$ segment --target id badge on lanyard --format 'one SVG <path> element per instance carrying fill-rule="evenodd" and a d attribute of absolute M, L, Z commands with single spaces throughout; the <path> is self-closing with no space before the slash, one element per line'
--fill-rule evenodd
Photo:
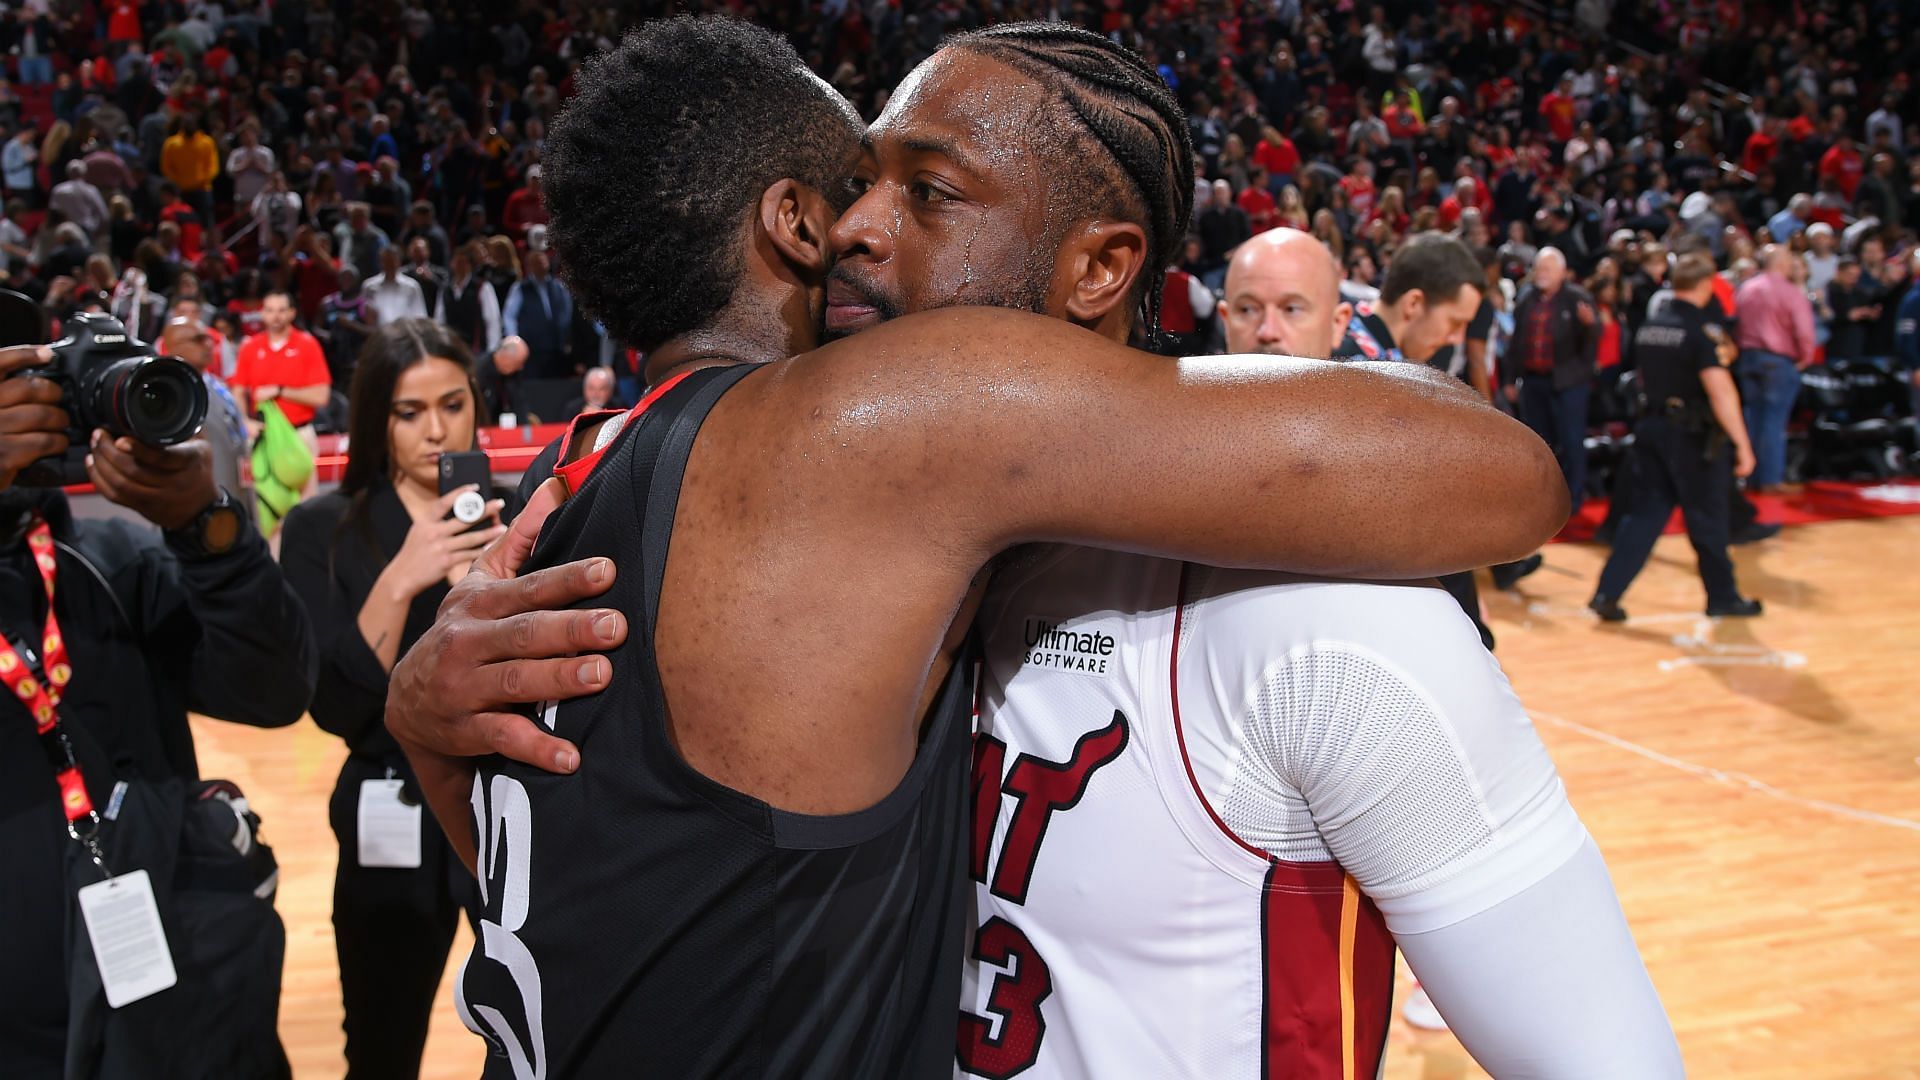
<path fill-rule="evenodd" d="M 173 986 L 178 981 L 148 873 L 142 869 L 115 877 L 109 870 L 98 840 L 101 818 L 92 803 L 71 742 L 62 724 L 58 707 L 72 674 L 54 603 L 57 562 L 50 527 L 37 517 L 26 538 L 47 598 L 47 613 L 39 658 L 0 635 L 0 679 L 25 708 L 52 766 L 70 837 L 85 848 L 104 879 L 80 889 L 77 898 L 109 1006 L 115 1009 Z"/>

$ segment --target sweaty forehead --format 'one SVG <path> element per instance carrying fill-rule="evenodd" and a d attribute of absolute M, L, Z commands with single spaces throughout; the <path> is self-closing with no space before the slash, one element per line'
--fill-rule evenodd
<path fill-rule="evenodd" d="M 1022 164 L 1038 124 L 1058 122 L 1048 111 L 1052 94 L 1029 76 L 1004 63 L 968 50 L 948 47 L 915 68 L 897 88 L 887 107 L 868 131 L 869 140 L 878 152 L 945 146 L 966 165 L 995 172 Z"/>

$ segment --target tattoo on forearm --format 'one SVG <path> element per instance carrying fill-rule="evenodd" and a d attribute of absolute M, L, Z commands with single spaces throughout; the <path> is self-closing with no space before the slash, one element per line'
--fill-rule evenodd
<path fill-rule="evenodd" d="M 374 642 L 372 648 L 376 652 L 383 646 L 389 635 L 389 632 L 382 632 Z"/>

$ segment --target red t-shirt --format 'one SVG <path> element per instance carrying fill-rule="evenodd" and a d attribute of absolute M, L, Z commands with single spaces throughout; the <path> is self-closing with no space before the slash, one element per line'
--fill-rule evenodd
<path fill-rule="evenodd" d="M 1256 145 L 1252 155 L 1254 161 L 1267 169 L 1271 176 L 1293 176 L 1298 170 L 1300 163 L 1300 156 L 1292 141 L 1284 136 L 1278 145 L 1263 139 Z"/>
<path fill-rule="evenodd" d="M 1340 186 L 1347 192 L 1349 209 L 1356 219 L 1365 220 L 1371 216 L 1376 196 L 1376 188 L 1371 180 L 1351 173 L 1340 180 Z"/>
<path fill-rule="evenodd" d="M 252 400 L 252 389 L 265 386 L 285 387 L 331 386 L 331 377 L 321 345 L 311 334 L 294 327 L 280 348 L 273 348 L 264 332 L 247 338 L 239 348 L 233 377 L 229 381 L 233 388 L 247 390 L 250 407 L 258 404 Z M 297 427 L 310 423 L 316 409 L 282 398 L 279 406 L 290 423 Z"/>
<path fill-rule="evenodd" d="M 1247 215 L 1252 232 L 1257 234 L 1271 229 L 1275 226 L 1277 204 L 1272 195 L 1262 187 L 1250 186 L 1237 197 L 1236 202 Z"/>
<path fill-rule="evenodd" d="M 130 41 L 134 42 L 141 41 L 144 36 L 140 20 L 138 0 L 121 0 L 113 4 L 108 23 L 108 38 L 110 42 Z"/>
<path fill-rule="evenodd" d="M 1861 179 L 1863 170 L 1861 156 L 1844 141 L 1835 144 L 1822 156 L 1817 173 L 1822 180 L 1830 177 L 1837 180 L 1841 192 L 1850 202 L 1855 196 L 1855 191 Z"/>
<path fill-rule="evenodd" d="M 1742 168 L 1748 172 L 1757 173 L 1765 170 L 1771 163 L 1778 151 L 1778 142 L 1775 138 L 1763 131 L 1756 131 L 1749 137 L 1742 156 Z"/>
<path fill-rule="evenodd" d="M 1539 108 L 1540 114 L 1545 118 L 1552 137 L 1556 142 L 1566 142 L 1572 138 L 1575 130 L 1575 103 L 1571 97 L 1561 95 L 1557 92 L 1550 92 L 1542 98 Z"/>

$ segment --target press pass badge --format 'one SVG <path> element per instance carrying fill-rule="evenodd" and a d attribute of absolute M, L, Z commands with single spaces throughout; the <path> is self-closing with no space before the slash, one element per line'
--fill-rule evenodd
<path fill-rule="evenodd" d="M 137 870 L 80 888 L 78 899 L 109 1007 L 118 1008 L 175 986 L 177 977 L 147 870 Z"/>
<path fill-rule="evenodd" d="M 402 799 L 404 781 L 397 779 L 371 779 L 362 782 L 358 806 L 357 822 L 359 866 L 367 868 L 416 868 L 421 867 L 422 807 L 416 803 L 410 804 Z"/>
<path fill-rule="evenodd" d="M 452 508 L 453 516 L 463 524 L 472 524 L 479 521 L 485 515 L 486 499 L 478 491 L 466 491 L 457 496 Z"/>

